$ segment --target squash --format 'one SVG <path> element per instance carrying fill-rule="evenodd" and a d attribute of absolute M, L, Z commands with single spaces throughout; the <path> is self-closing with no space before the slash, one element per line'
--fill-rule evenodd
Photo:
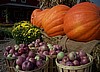
<path fill-rule="evenodd" d="M 42 10 L 38 9 L 36 9 L 32 12 L 31 19 L 31 23 L 36 26 L 40 28 L 42 28 L 42 24 L 40 23 L 42 23 L 42 19 L 44 16 L 44 15 L 49 9 Z"/>
<path fill-rule="evenodd" d="M 100 39 L 100 13 L 99 9 L 95 4 L 87 2 L 83 2 L 83 3 L 78 4 L 72 7 L 67 13 L 64 18 L 64 23 L 63 25 L 64 31 L 68 37 L 68 38 L 76 41 L 80 41 L 85 42 L 97 39 Z"/>
<path fill-rule="evenodd" d="M 31 17 L 31 23 L 33 24 L 34 21 L 33 20 L 34 18 L 37 14 L 38 13 L 42 11 L 40 9 L 36 9 L 32 12 Z"/>
<path fill-rule="evenodd" d="M 44 30 L 47 35 L 51 37 L 59 35 L 65 35 L 64 31 L 63 30 L 62 24 L 64 23 L 63 19 L 65 15 L 70 8 L 68 6 L 62 5 L 57 5 L 53 7 L 47 12 L 46 13 L 44 16 L 42 20 L 42 25 Z"/>

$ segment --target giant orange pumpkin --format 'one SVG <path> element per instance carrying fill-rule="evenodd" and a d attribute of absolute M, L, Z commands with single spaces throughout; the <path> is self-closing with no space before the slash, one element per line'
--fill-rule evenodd
<path fill-rule="evenodd" d="M 31 19 L 31 23 L 36 26 L 42 28 L 42 24 L 40 23 L 42 23 L 42 19 L 44 16 L 44 15 L 49 9 L 42 10 L 38 9 L 36 9 L 32 12 Z"/>
<path fill-rule="evenodd" d="M 81 3 L 74 6 L 69 10 L 65 16 L 64 21 L 64 31 L 69 38 L 73 40 L 80 41 L 88 41 L 96 39 L 100 39 L 100 12 L 98 8 L 95 4 L 87 2 L 83 2 L 85 3 Z"/>
<path fill-rule="evenodd" d="M 33 20 L 34 18 L 37 14 L 38 13 L 42 11 L 40 9 L 36 9 L 32 12 L 31 17 L 31 22 L 33 25 Z"/>
<path fill-rule="evenodd" d="M 55 36 L 60 35 L 64 35 L 65 34 L 63 30 L 62 24 L 64 23 L 63 19 L 65 15 L 70 8 L 68 6 L 62 5 L 58 5 L 53 7 L 45 14 L 45 15 L 42 20 L 42 25 L 44 29 L 44 30 L 48 36 L 52 37 Z"/>

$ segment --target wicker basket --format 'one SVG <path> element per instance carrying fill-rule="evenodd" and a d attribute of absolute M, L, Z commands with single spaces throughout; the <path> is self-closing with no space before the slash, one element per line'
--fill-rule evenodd
<path fill-rule="evenodd" d="M 16 59 L 9 59 L 5 58 L 5 61 L 7 69 L 8 72 L 15 72 L 14 68 L 15 60 Z"/>
<path fill-rule="evenodd" d="M 49 59 L 48 70 L 48 72 L 57 72 L 57 67 L 55 62 L 56 56 L 57 55 L 51 55 L 53 56 L 48 55 Z"/>
<path fill-rule="evenodd" d="M 62 65 L 57 62 L 57 58 L 56 60 L 56 63 L 58 71 L 59 72 L 92 72 L 93 57 L 91 55 L 87 54 L 89 56 L 90 62 L 84 65 L 76 66 L 66 66 Z"/>

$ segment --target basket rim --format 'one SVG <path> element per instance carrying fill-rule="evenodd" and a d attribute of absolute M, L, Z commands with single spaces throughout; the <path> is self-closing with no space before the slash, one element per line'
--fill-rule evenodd
<path fill-rule="evenodd" d="M 86 64 L 78 66 L 67 66 L 60 64 L 57 62 L 57 57 L 55 60 L 57 67 L 70 70 L 77 70 L 86 68 L 92 65 L 93 63 L 93 57 L 89 54 L 87 53 L 88 56 L 90 60 L 90 62 Z"/>

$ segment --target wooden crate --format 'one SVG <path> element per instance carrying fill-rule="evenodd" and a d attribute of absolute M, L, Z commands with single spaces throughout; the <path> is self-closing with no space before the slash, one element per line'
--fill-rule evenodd
<path fill-rule="evenodd" d="M 8 72 L 15 72 L 14 68 L 15 60 L 16 59 L 5 59 L 5 61 L 7 69 Z"/>
<path fill-rule="evenodd" d="M 76 66 L 65 66 L 58 63 L 56 59 L 56 63 L 58 71 L 59 72 L 92 72 L 93 57 L 91 55 L 87 54 L 89 56 L 90 62 L 84 65 Z"/>

